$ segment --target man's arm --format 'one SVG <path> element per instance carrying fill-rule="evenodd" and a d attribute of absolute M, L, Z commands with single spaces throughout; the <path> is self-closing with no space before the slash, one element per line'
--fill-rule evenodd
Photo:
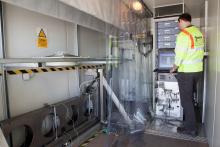
<path fill-rule="evenodd" d="M 172 73 L 176 71 L 183 61 L 187 53 L 187 52 L 189 45 L 189 40 L 188 36 L 187 36 L 180 34 L 177 37 L 177 38 L 175 50 L 175 61 L 173 66 L 170 71 L 170 73 Z"/>

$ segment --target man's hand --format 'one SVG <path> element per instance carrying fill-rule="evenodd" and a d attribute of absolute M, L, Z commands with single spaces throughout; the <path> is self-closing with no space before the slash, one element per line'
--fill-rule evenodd
<path fill-rule="evenodd" d="M 172 73 L 176 72 L 176 71 L 178 68 L 179 67 L 174 64 L 172 68 L 170 69 L 170 73 Z"/>

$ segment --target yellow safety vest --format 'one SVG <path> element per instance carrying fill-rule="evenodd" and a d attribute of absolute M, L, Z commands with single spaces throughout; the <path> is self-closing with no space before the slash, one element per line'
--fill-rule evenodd
<path fill-rule="evenodd" d="M 191 26 L 181 30 L 177 37 L 175 51 L 175 65 L 178 66 L 178 72 L 198 72 L 203 71 L 203 67 L 204 47 L 204 39 L 203 35 L 198 28 L 194 26 Z"/>

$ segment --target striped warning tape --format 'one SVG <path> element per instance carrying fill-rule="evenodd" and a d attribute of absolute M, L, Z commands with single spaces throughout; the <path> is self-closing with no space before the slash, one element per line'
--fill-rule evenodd
<path fill-rule="evenodd" d="M 42 67 L 38 68 L 26 69 L 18 69 L 6 70 L 6 73 L 10 75 L 26 74 L 38 73 L 53 72 L 58 71 L 62 71 L 77 70 L 77 69 L 81 70 L 85 69 L 89 69 L 104 68 L 105 64 L 101 64 L 99 65 L 82 65 L 78 66 L 62 67 Z M 2 73 L 0 70 L 0 75 L 1 77 Z"/>
<path fill-rule="evenodd" d="M 93 140 L 98 136 L 100 136 L 98 135 L 103 133 L 102 129 L 101 131 L 97 131 L 95 134 L 82 144 L 78 147 L 85 147 Z"/>

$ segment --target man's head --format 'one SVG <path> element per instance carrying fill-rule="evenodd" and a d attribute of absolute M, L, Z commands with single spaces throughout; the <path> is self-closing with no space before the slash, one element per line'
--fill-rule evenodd
<path fill-rule="evenodd" d="M 191 15 L 187 13 L 183 13 L 183 14 L 179 16 L 178 21 L 178 25 L 180 29 L 181 30 L 191 25 L 191 19 L 192 21 Z"/>

